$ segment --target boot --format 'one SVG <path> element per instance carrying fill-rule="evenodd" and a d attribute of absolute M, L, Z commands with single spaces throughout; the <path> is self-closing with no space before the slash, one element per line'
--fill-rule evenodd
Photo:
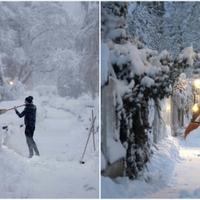
<path fill-rule="evenodd" d="M 33 154 L 30 154 L 28 158 L 32 158 L 33 156 Z"/>

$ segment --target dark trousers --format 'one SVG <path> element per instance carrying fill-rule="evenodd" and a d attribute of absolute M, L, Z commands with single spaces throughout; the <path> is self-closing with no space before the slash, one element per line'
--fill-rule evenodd
<path fill-rule="evenodd" d="M 33 138 L 33 134 L 34 134 L 35 127 L 27 127 L 26 125 L 25 131 L 26 139 L 29 150 L 29 157 L 32 157 L 34 152 L 35 152 L 35 154 L 39 156 L 40 155 L 36 144 Z"/>

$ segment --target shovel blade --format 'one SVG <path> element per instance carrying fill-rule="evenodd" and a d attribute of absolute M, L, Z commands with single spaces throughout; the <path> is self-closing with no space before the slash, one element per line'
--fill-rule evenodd
<path fill-rule="evenodd" d="M 7 109 L 0 109 L 0 114 L 3 114 L 7 112 Z"/>

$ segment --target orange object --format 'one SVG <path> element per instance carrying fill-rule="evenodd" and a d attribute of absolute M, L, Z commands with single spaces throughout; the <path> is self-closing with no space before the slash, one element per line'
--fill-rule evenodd
<path fill-rule="evenodd" d="M 186 138 L 193 130 L 198 128 L 200 125 L 200 123 L 191 122 L 186 129 L 184 133 L 184 137 L 186 140 Z"/>

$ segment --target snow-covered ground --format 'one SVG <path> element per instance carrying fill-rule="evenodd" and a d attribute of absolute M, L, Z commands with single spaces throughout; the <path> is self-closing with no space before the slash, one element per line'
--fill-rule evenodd
<path fill-rule="evenodd" d="M 105 198 L 170 198 L 200 198 L 200 177 L 199 173 L 200 159 L 200 128 L 198 128 L 189 135 L 186 141 L 181 138 L 175 138 L 169 137 L 163 140 L 157 147 L 154 151 L 155 152 L 152 158 L 151 162 L 148 166 L 148 170 L 145 174 L 144 177 L 139 180 L 131 181 L 126 178 L 119 178 L 114 181 L 106 177 L 102 177 L 102 197 Z"/>
<path fill-rule="evenodd" d="M 86 95 L 78 99 L 69 99 L 51 96 L 40 96 L 35 92 L 29 92 L 26 96 L 30 95 L 34 96 L 34 102 L 37 107 L 37 122 L 34 137 L 39 149 L 41 156 L 28 159 L 28 149 L 25 141 L 24 128 L 19 126 L 23 123 L 23 119 L 18 118 L 14 111 L 10 111 L 0 116 L 1 125 L 0 130 L 1 137 L 5 143 L 0 150 L 0 198 L 98 198 L 99 194 L 99 167 L 98 134 L 95 135 L 96 151 L 94 150 L 91 136 L 84 160 L 86 164 L 80 164 L 79 162 L 86 143 L 91 122 L 89 120 L 91 114 L 92 106 L 97 117 L 96 123 L 98 120 L 98 97 L 95 101 Z M 0 108 L 7 108 L 24 103 L 24 95 L 20 100 L 3 102 L 0 103 Z M 1 127 L 8 124 L 8 130 L 6 133 Z M 20 108 L 19 111 L 24 110 Z"/>

